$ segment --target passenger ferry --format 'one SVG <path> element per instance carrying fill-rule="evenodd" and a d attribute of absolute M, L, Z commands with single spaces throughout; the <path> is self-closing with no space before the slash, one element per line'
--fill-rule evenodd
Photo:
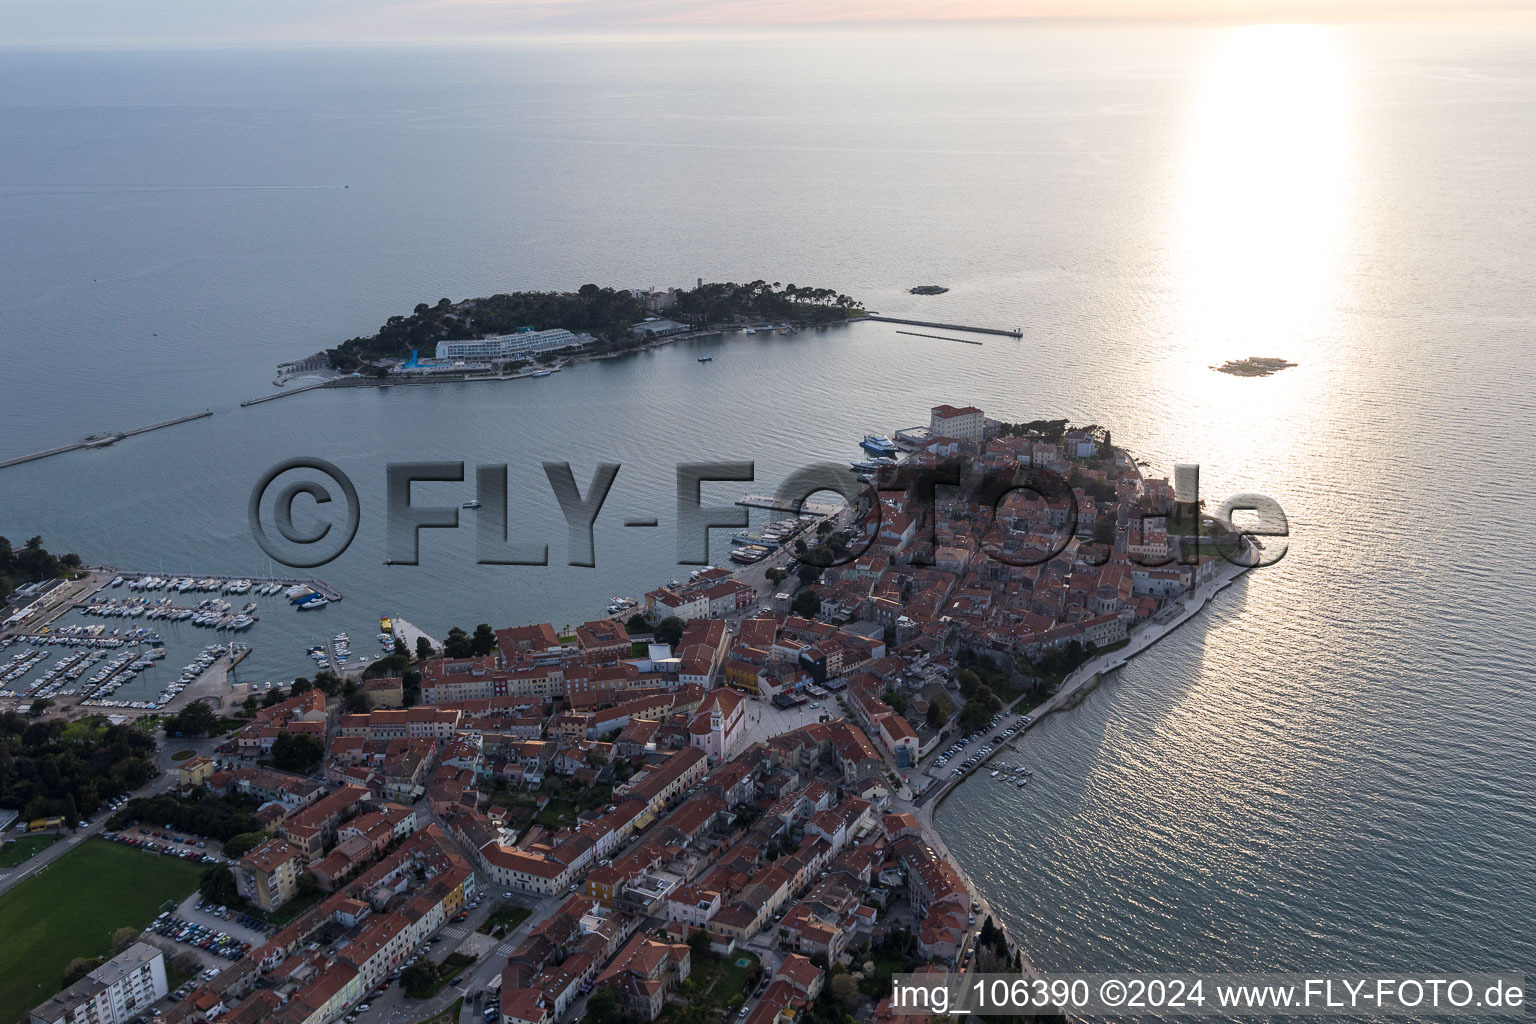
<path fill-rule="evenodd" d="M 866 435 L 860 443 L 861 447 L 872 454 L 894 457 L 898 450 L 887 435 Z"/>

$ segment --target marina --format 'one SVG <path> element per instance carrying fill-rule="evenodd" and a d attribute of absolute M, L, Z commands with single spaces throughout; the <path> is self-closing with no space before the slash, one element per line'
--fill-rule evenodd
<path fill-rule="evenodd" d="M 266 616 L 271 621 L 280 611 L 316 609 L 342 600 L 341 593 L 325 582 L 313 579 L 129 572 L 98 568 L 82 579 L 56 589 L 63 599 L 21 622 L 0 641 L 0 704 L 26 710 L 38 699 L 124 714 L 161 712 L 187 700 L 211 698 L 219 705 L 235 696 L 231 672 L 254 648 L 242 638 Z M 184 662 L 178 671 L 167 668 Z"/>

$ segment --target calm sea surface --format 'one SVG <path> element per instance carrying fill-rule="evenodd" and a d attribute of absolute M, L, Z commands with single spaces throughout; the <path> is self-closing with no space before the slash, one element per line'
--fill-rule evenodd
<path fill-rule="evenodd" d="M 362 529 L 348 554 L 319 571 L 347 600 L 310 616 L 266 604 L 247 678 L 305 672 L 304 647 L 343 629 L 368 637 L 379 612 L 398 613 L 439 636 L 454 624 L 579 621 L 675 575 L 674 465 L 704 458 L 755 460 L 758 483 L 708 485 L 706 499 L 726 503 L 810 460 L 854 458 L 860 435 L 921 423 L 935 402 L 972 402 L 1005 419 L 1059 416 L 1101 424 L 1156 467 L 1198 460 L 1208 502 L 1242 490 L 1274 495 L 1292 517 L 1290 555 L 1231 588 L 1199 619 L 1027 741 L 1036 780 L 1025 793 L 976 781 L 944 805 L 940 825 L 1038 964 L 1047 968 L 1536 969 L 1536 732 L 1533 516 L 1536 77 L 1530 29 L 1364 31 L 1264 27 L 807 36 L 773 41 L 417 51 L 0 54 L 0 354 L 6 365 L 0 458 L 207 408 L 214 417 L 86 452 L 0 470 L 0 532 L 133 569 L 264 574 L 269 564 L 246 531 L 245 502 L 260 472 L 287 456 L 319 455 L 346 470 L 362 494 Z M 697 277 L 830 285 L 885 312 L 1023 328 L 1025 337 L 965 346 L 898 335 L 888 325 L 686 344 L 525 382 L 319 392 L 243 409 L 238 401 L 270 391 L 274 364 L 369 331 L 418 302 L 516 289 L 689 284 Z M 470 529 L 424 534 L 420 567 L 384 566 L 383 466 L 404 458 L 509 464 L 518 536 L 550 544 L 549 568 L 478 567 Z M 568 459 L 583 489 L 597 461 L 623 464 L 597 530 L 597 569 L 568 568 L 564 524 L 539 462 Z M 1266 380 L 1233 379 L 1208 367 L 1248 355 L 1289 357 L 1300 365 Z M 418 486 L 418 501 L 458 505 L 470 483 Z M 658 530 L 623 529 L 623 517 L 652 515 Z M 905 293 L 929 281 L 952 289 L 931 299 Z"/>

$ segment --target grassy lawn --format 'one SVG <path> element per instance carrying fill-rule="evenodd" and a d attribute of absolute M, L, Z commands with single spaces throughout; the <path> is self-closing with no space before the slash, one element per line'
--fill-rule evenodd
<path fill-rule="evenodd" d="M 760 968 L 758 960 L 752 953 L 740 951 L 724 957 L 712 954 L 705 958 L 694 957 L 690 978 L 697 986 L 690 1000 L 692 1006 L 711 1008 L 718 1010 L 738 1006 L 748 993 L 747 977 Z M 670 1024 L 680 1015 L 681 1008 L 669 1004 L 657 1020 Z"/>
<path fill-rule="evenodd" d="M 0 1024 L 12 1024 L 59 989 L 66 966 L 74 958 L 109 954 L 112 934 L 118 927 L 145 927 L 157 915 L 164 901 L 182 899 L 197 887 L 201 866 L 92 838 L 0 897 Z"/>
<path fill-rule="evenodd" d="M 196 751 L 191 749 L 185 749 L 176 752 L 171 755 L 172 761 L 184 761 L 196 756 Z"/>
<path fill-rule="evenodd" d="M 57 840 L 59 835 L 52 833 L 18 837 L 8 842 L 0 850 L 0 868 L 11 868 L 19 865 Z"/>
<path fill-rule="evenodd" d="M 475 963 L 475 958 L 456 952 L 447 957 L 440 965 L 436 965 L 434 979 L 430 987 L 422 990 L 405 990 L 406 997 L 415 1000 L 425 1000 L 434 997 L 465 970 Z"/>
<path fill-rule="evenodd" d="M 497 906 L 482 925 L 477 930 L 482 933 L 498 938 L 505 936 L 531 915 L 531 909 L 520 905 L 504 902 Z"/>
<path fill-rule="evenodd" d="M 538 823 L 550 827 L 557 827 L 563 825 L 574 826 L 577 822 L 576 814 L 579 809 L 575 803 L 562 798 L 554 798 L 549 801 L 544 808 L 536 814 L 535 819 Z"/>

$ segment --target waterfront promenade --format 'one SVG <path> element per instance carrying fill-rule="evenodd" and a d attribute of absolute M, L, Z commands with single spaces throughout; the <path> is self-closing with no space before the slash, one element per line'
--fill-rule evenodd
<path fill-rule="evenodd" d="M 917 820 L 924 836 L 936 852 L 943 856 L 955 869 L 970 892 L 979 921 L 989 914 L 1000 928 L 1003 920 L 992 908 L 983 890 L 970 879 L 956 857 L 951 853 L 935 823 L 935 815 L 943 800 L 978 772 L 986 771 L 990 761 L 1005 750 L 1017 752 L 1025 735 L 1049 715 L 1072 708 L 1110 673 L 1122 668 L 1131 659 L 1165 638 L 1204 609 L 1209 602 L 1248 569 L 1225 562 L 1213 577 L 1134 632 L 1125 646 L 1094 657 L 1070 674 L 1052 696 L 1029 712 L 1031 721 L 1026 725 L 1019 719 L 1019 732 L 1007 742 L 1001 742 L 973 768 L 956 778 L 935 781 L 931 788 L 914 799 L 906 786 L 893 802 L 893 810 L 910 812 Z M 1005 929 L 1011 949 L 1019 954 L 1026 974 L 1037 976 L 1041 973 L 1032 965 L 1021 942 Z"/>
<path fill-rule="evenodd" d="M 1212 598 L 1249 569 L 1224 562 L 1211 579 L 1195 588 L 1177 603 L 1167 607 L 1150 621 L 1132 631 L 1126 645 L 1093 657 L 1069 674 L 1048 699 L 1027 712 L 1032 720 L 1007 742 L 999 743 L 971 769 L 965 770 L 960 777 L 938 781 L 915 801 L 929 817 L 950 793 L 976 773 L 985 770 L 988 763 L 1004 750 L 1017 751 L 1025 735 L 1049 715 L 1072 708 L 1107 675 L 1125 666 L 1131 659 L 1165 638 L 1200 612 Z"/>

